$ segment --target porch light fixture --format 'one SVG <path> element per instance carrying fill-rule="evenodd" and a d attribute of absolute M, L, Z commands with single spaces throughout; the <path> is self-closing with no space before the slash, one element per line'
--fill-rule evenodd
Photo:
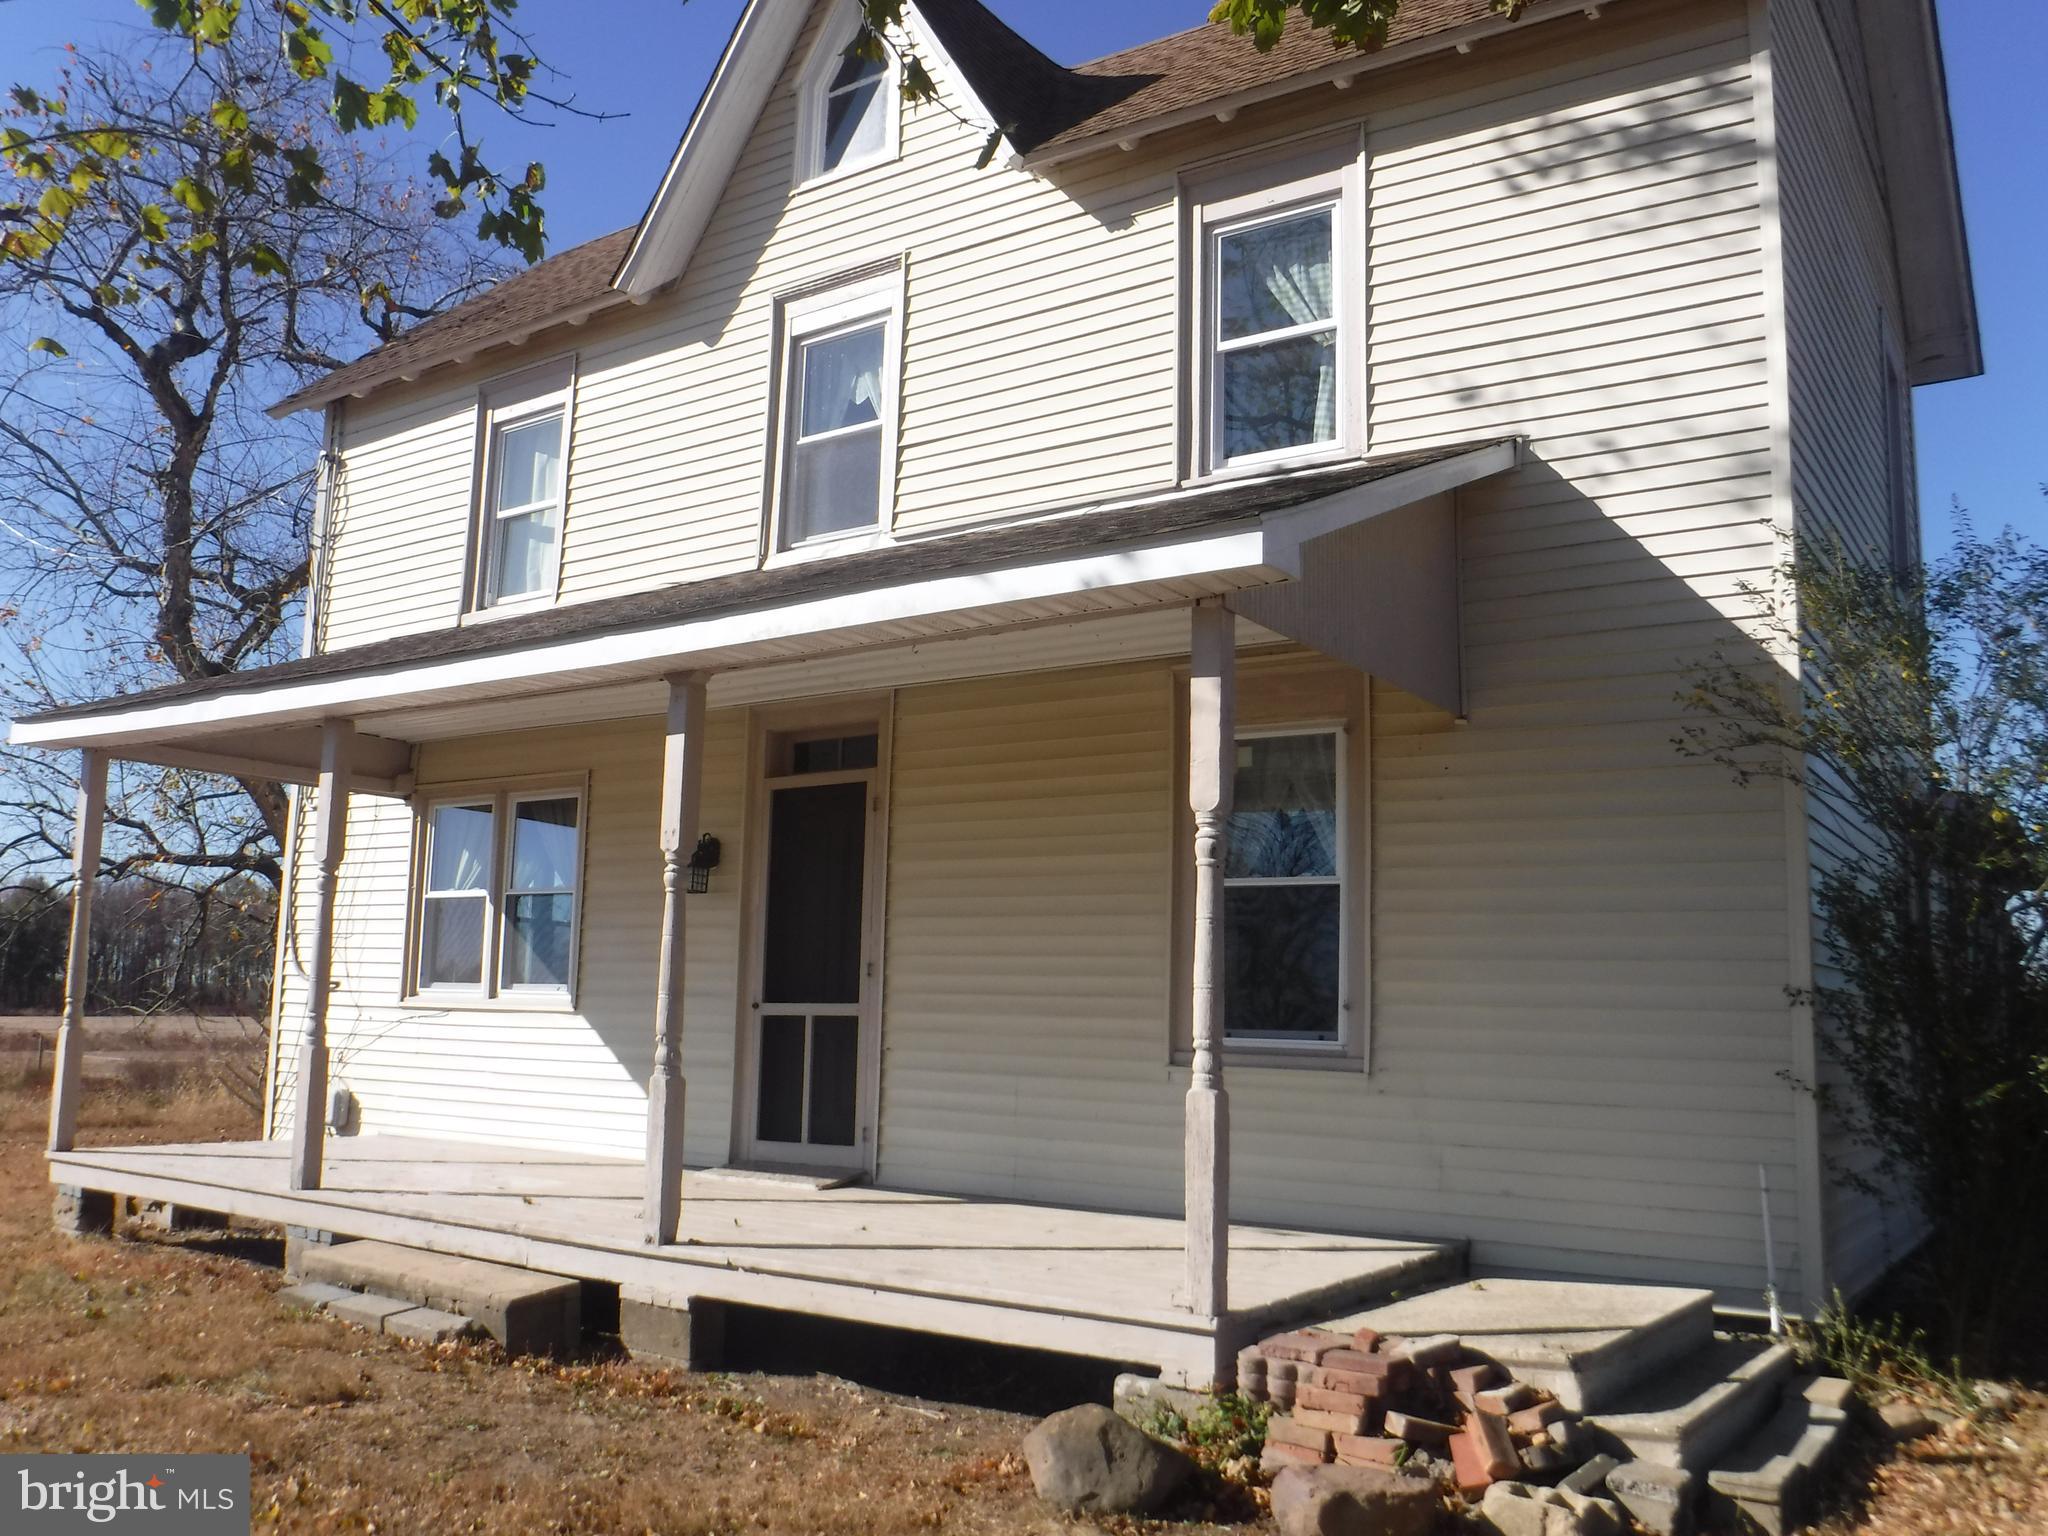
<path fill-rule="evenodd" d="M 718 838 L 706 832 L 701 836 L 688 861 L 688 893 L 702 894 L 708 891 L 710 874 L 720 863 L 721 845 Z"/>

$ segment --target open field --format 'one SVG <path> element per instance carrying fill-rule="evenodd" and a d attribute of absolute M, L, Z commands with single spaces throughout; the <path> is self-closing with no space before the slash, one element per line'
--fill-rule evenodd
<path fill-rule="evenodd" d="M 491 1345 L 418 1348 L 278 1307 L 277 1243 L 259 1233 L 116 1241 L 60 1239 L 52 1230 L 41 1154 L 44 1090 L 33 1072 L 0 1062 L 0 1450 L 247 1450 L 253 1457 L 257 1529 L 291 1532 L 643 1535 L 647 1532 L 1042 1532 L 1093 1528 L 1050 1515 L 1035 1501 L 1015 1447 L 1035 1414 L 1107 1391 L 1094 1368 L 991 1349 L 967 1349 L 742 1316 L 733 1333 L 738 1372 L 709 1375 L 640 1368 L 600 1344 L 572 1362 L 506 1361 Z M 1881 1468 L 1869 1506 L 1829 1522 L 1827 1536 L 2037 1532 L 2048 1528 L 2048 1401 L 2030 1395 L 2014 1422 L 1954 1429 Z M 85 1098 L 86 1142 L 228 1139 L 253 1135 L 248 1112 L 230 1096 L 188 1081 L 176 1088 L 98 1082 Z M 1111 1521 L 1115 1531 L 1270 1530 L 1250 1498 L 1211 1486 L 1192 1495 L 1169 1522 Z"/>

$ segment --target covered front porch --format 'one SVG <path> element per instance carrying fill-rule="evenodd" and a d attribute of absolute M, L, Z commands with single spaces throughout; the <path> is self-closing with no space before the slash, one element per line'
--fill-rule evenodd
<path fill-rule="evenodd" d="M 330 1142 L 319 1189 L 293 1189 L 287 1141 L 74 1149 L 50 1154 L 54 1183 L 347 1237 L 370 1238 L 620 1286 L 660 1305 L 739 1304 L 1084 1355 L 1155 1368 L 1169 1380 L 1206 1383 L 1242 1342 L 1293 1320 L 1327 1315 L 1460 1272 L 1462 1245 L 1234 1225 L 1228 1231 L 1230 1308 L 1221 1315 L 1192 1311 L 1184 1303 L 1184 1225 L 1179 1219 L 859 1186 L 827 1188 L 729 1171 L 684 1172 L 674 1240 L 653 1246 L 642 1240 L 643 1164 L 554 1151 L 393 1136 L 363 1136 Z"/>
<path fill-rule="evenodd" d="M 1461 709 L 1454 491 L 1515 464 L 1520 446 L 1504 441 L 1421 452 L 1249 486 L 1214 487 L 376 644 L 16 723 L 17 742 L 84 749 L 77 867 L 97 869 L 108 759 L 127 757 L 308 784 L 282 960 L 270 1141 L 225 1149 L 76 1149 L 82 990 L 68 994 L 50 1123 L 53 1182 L 635 1286 L 641 1293 L 788 1308 L 1148 1363 L 1187 1380 L 1215 1380 L 1237 1338 L 1276 1320 L 1366 1298 L 1445 1261 L 1444 1248 L 1233 1224 L 1222 890 L 1238 752 L 1240 650 L 1315 652 L 1337 673 L 1337 700 L 1297 688 L 1276 724 L 1304 720 L 1329 739 L 1328 858 L 1352 859 L 1364 822 L 1337 814 L 1338 737 L 1360 728 L 1364 677 L 1381 677 L 1447 713 Z M 575 893 L 556 997 L 457 1008 L 423 971 L 422 820 L 439 803 L 504 822 L 523 791 L 575 830 L 586 871 L 540 882 Z M 829 909 L 793 904 L 792 955 L 808 912 L 845 940 L 830 986 L 774 990 L 776 910 L 760 872 L 782 861 L 777 801 L 806 770 L 773 764 L 773 720 L 835 699 L 873 702 L 846 741 L 867 745 L 814 783 L 866 784 L 831 831 L 850 897 Z M 1365 1064 L 1363 1026 L 1327 1021 L 1319 1077 L 1269 1070 L 1257 1104 L 1267 1213 L 1312 1229 L 1332 1220 L 1299 1172 L 1365 1128 L 1342 1085 Z M 791 1192 L 687 1170 L 780 1143 L 833 1144 L 877 1189 Z M 1123 753 L 1096 777 L 1040 746 L 1085 688 L 1036 706 L 947 694 L 947 686 L 1088 672 L 1123 679 L 1067 741 L 1092 762 Z M 355 1037 L 410 1041 L 412 1065 L 351 1109 L 329 1020 L 353 1013 Z M 438 1139 L 465 1122 L 465 1089 L 517 1035 L 525 1078 L 477 1140 L 546 1143 L 538 1152 Z M 1090 944 L 1135 958 L 1094 993 L 1120 1000 L 1113 1033 L 1087 1034 L 1093 998 L 1070 995 L 1064 1021 L 1043 999 Z M 807 1029 L 785 1134 L 768 1134 L 764 1027 Z M 985 971 L 1008 944 L 1014 1048 L 1005 1066 L 989 1053 Z M 429 1141 L 344 1134 L 359 1107 L 379 1131 L 408 1094 Z M 819 1061 L 844 1074 L 852 1110 L 814 1136 Z M 722 831 L 744 869 L 705 894 L 695 856 Z M 1330 939 L 1363 990 L 1363 903 Z M 1089 905 L 1088 881 L 1114 889 L 1115 933 L 1065 920 Z M 567 1034 L 603 1045 L 603 1082 L 574 1080 Z M 70 966 L 82 977 L 92 907 L 81 881 Z M 1008 1144 L 976 1169 L 1004 1099 Z M 1306 1160 L 1278 1148 L 1290 1130 L 1318 1137 Z M 975 1183 L 1004 1200 L 918 1192 Z M 884 956 L 925 962 L 912 990 Z M 1103 1122 L 1136 1128 L 1120 1147 L 1093 1130 Z M 1001 900 L 988 900 L 986 869 L 1009 870 Z M 976 739 L 994 736 L 1010 755 L 988 764 Z M 1039 1104 L 1088 1131 L 1063 1137 Z"/>

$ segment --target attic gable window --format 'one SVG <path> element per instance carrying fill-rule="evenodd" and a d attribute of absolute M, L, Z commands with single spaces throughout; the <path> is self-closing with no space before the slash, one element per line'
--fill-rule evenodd
<path fill-rule="evenodd" d="M 852 50 L 859 36 L 859 8 L 849 0 L 830 15 L 799 78 L 797 181 L 806 182 L 839 176 L 895 157 L 898 150 L 900 103 L 894 54 L 885 48 L 882 57 L 864 58 Z"/>

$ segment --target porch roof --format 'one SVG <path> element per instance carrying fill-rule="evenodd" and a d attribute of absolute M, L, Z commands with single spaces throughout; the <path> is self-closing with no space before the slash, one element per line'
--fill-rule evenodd
<path fill-rule="evenodd" d="M 313 779 L 320 720 L 390 716 L 407 711 L 639 682 L 686 670 L 721 671 L 1068 619 L 1166 607 L 1299 578 L 1304 544 L 1394 513 L 1514 465 L 1521 440 L 1497 437 L 1065 509 L 971 531 L 915 538 L 836 557 L 768 563 L 760 568 L 640 593 L 413 634 L 235 673 L 67 706 L 15 720 L 9 738 L 16 745 L 96 748 L 150 761 L 299 782 Z M 390 788 L 406 770 L 410 746 L 402 734 L 362 741 L 356 777 L 360 789 Z"/>

